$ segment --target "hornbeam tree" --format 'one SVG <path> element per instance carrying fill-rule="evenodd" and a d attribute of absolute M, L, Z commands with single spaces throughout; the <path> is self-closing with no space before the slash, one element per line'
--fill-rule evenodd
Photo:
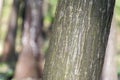
<path fill-rule="evenodd" d="M 107 43 L 112 19 L 115 1 L 116 0 L 59 0 L 58 3 L 55 20 L 54 23 L 52 30 L 52 34 L 51 38 L 50 45 L 48 52 L 46 55 L 46 60 L 44 73 L 43 78 L 43 80 L 99 80 L 100 78 L 101 73 L 104 60 L 104 57 Z"/>

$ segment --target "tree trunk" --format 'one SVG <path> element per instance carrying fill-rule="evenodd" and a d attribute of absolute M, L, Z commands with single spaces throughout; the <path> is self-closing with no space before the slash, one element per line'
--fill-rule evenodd
<path fill-rule="evenodd" d="M 115 19 L 113 19 L 111 29 L 109 38 L 107 47 L 105 57 L 104 64 L 102 72 L 101 80 L 118 80 L 116 66 L 116 62 L 115 58 L 117 51 L 116 53 L 116 49 L 115 46 L 116 48 L 115 44 L 116 36 L 115 38 L 116 34 L 116 30 L 115 26 L 116 28 L 115 23 Z"/>
<path fill-rule="evenodd" d="M 3 4 L 3 0 L 0 0 L 0 19 L 1 21 L 1 16 Z"/>
<path fill-rule="evenodd" d="M 14 0 L 13 3 L 11 13 L 10 19 L 8 27 L 8 31 L 6 36 L 4 45 L 3 54 L 1 60 L 2 61 L 8 61 L 6 62 L 14 61 L 16 57 L 15 52 L 15 41 L 16 37 L 17 25 L 18 14 L 19 6 L 19 1 L 18 0 Z"/>
<path fill-rule="evenodd" d="M 113 0 L 59 0 L 57 8 L 57 11 L 54 24 L 51 38 L 50 45 L 48 52 L 48 54 L 46 54 L 46 61 L 44 73 L 43 78 L 43 80 L 99 80 L 102 69 L 102 67 L 104 60 L 105 51 L 109 33 L 113 13 L 114 5 L 115 1 Z"/>
<path fill-rule="evenodd" d="M 25 17 L 23 31 L 22 41 L 23 47 L 22 52 L 19 57 L 18 63 L 17 64 L 14 78 L 18 80 L 19 79 L 25 79 L 31 77 L 29 78 L 34 78 L 36 80 L 36 79 L 39 80 L 39 77 L 40 79 L 42 75 L 42 71 L 43 69 L 41 65 L 42 65 L 42 57 L 39 51 L 39 47 L 38 46 L 37 41 L 40 35 L 41 29 L 42 23 L 41 25 L 42 20 L 42 16 L 41 18 L 42 12 L 42 0 L 26 0 L 25 3 L 26 7 L 25 5 Z M 21 69 L 22 67 L 22 71 Z"/>
<path fill-rule="evenodd" d="M 42 33 L 43 21 L 43 17 L 42 10 L 43 0 L 28 0 L 29 4 L 30 2 L 31 12 L 31 22 L 30 26 L 31 24 L 30 33 L 30 44 L 32 48 L 33 54 L 38 63 L 39 76 L 42 77 L 43 71 L 43 67 L 42 64 L 43 66 L 42 60 L 43 62 L 43 57 L 40 50 L 41 46 L 40 43 L 41 45 L 42 39 Z"/>

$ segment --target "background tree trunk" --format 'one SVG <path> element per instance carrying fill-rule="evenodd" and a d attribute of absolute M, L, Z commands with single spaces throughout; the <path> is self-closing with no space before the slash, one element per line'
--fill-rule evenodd
<path fill-rule="evenodd" d="M 0 18 L 1 20 L 1 16 L 3 4 L 3 0 L 0 0 Z"/>
<path fill-rule="evenodd" d="M 46 61 L 44 73 L 43 80 L 99 80 L 102 69 L 102 67 L 104 60 L 105 51 L 109 33 L 113 13 L 114 5 L 115 1 L 113 0 L 59 0 L 58 2 L 57 11 L 54 24 L 53 27 L 52 35 L 50 43 L 50 48 L 49 46 L 48 54 L 46 54 Z"/>
<path fill-rule="evenodd" d="M 15 52 L 15 41 L 16 37 L 17 25 L 18 14 L 19 8 L 19 1 L 18 0 L 14 0 L 13 3 L 12 7 L 11 14 L 8 27 L 8 31 L 6 36 L 4 45 L 3 54 L 1 60 L 2 61 L 8 61 L 6 62 L 14 61 L 16 57 Z"/>
<path fill-rule="evenodd" d="M 117 74 L 116 63 L 115 57 L 117 52 L 116 51 L 116 47 L 115 49 L 116 45 L 115 43 L 116 41 L 116 30 L 115 19 L 113 19 L 111 27 L 111 30 L 109 38 L 107 47 L 105 57 L 104 64 L 102 72 L 101 80 L 118 80 Z"/>
<path fill-rule="evenodd" d="M 42 76 L 42 70 L 43 70 L 41 65 L 42 63 L 41 64 L 42 60 L 42 57 L 39 51 L 39 48 L 37 43 L 39 42 L 37 41 L 40 35 L 41 30 L 42 26 L 42 0 L 26 0 L 25 3 L 26 7 L 25 5 L 25 11 L 26 13 L 24 22 L 22 42 L 23 46 L 22 52 L 19 57 L 18 64 L 17 62 L 16 70 L 14 78 L 18 80 L 19 79 L 25 79 L 30 77 L 36 79 L 34 80 L 41 78 Z M 22 67 L 22 71 L 21 69 Z"/>

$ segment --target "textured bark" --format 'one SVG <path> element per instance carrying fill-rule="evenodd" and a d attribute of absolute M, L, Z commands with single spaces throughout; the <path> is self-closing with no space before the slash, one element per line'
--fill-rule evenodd
<path fill-rule="evenodd" d="M 48 54 L 46 54 L 46 61 L 44 73 L 43 78 L 43 80 L 99 80 L 101 72 L 104 59 L 105 51 L 109 33 L 113 13 L 114 5 L 115 1 L 113 0 L 59 0 L 58 3 L 56 15 L 55 20 L 53 27 L 49 50 L 48 49 Z"/>
<path fill-rule="evenodd" d="M 113 19 L 111 28 L 110 33 L 110 34 L 107 47 L 105 57 L 104 64 L 102 72 L 101 80 L 118 80 L 117 74 L 116 63 L 115 57 L 117 52 L 116 51 L 116 47 L 115 49 L 116 43 L 115 45 L 116 39 L 116 30 L 115 26 L 116 28 L 115 24 L 115 20 Z"/>
<path fill-rule="evenodd" d="M 17 25 L 18 14 L 19 6 L 19 1 L 18 0 L 14 0 L 13 3 L 12 7 L 11 14 L 8 27 L 8 31 L 6 36 L 4 45 L 3 54 L 1 60 L 2 61 L 8 61 L 6 62 L 14 61 L 16 57 L 15 52 L 15 41 L 16 37 Z"/>
<path fill-rule="evenodd" d="M 42 17 L 41 19 L 42 11 L 41 13 L 42 9 L 42 0 L 26 0 L 25 3 L 26 7 L 25 5 L 25 17 L 23 31 L 22 41 L 23 47 L 22 52 L 19 57 L 19 59 L 17 64 L 14 78 L 18 80 L 19 79 L 25 79 L 30 77 L 35 79 L 36 80 L 40 80 L 38 79 L 42 77 L 42 71 L 43 69 L 41 65 L 42 65 L 42 57 L 39 51 L 39 47 L 38 46 L 37 41 L 40 35 L 41 29 L 41 23 Z"/>

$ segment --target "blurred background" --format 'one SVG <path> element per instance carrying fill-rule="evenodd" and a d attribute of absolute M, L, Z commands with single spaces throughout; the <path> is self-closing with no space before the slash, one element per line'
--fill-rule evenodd
<path fill-rule="evenodd" d="M 19 75 L 23 76 L 25 74 L 21 74 L 23 73 L 29 73 L 28 71 L 37 66 L 38 66 L 40 74 L 41 75 L 43 67 L 44 67 L 44 54 L 46 54 L 49 44 L 49 40 L 51 33 L 52 24 L 54 19 L 55 11 L 57 3 L 57 0 L 43 0 L 43 2 L 38 0 L 14 0 L 0 0 L 0 80 L 11 80 L 14 76 L 14 78 L 18 76 Z M 110 31 L 112 32 L 112 30 L 115 30 L 114 39 L 113 45 L 109 45 L 111 46 L 115 46 L 114 52 L 115 63 L 117 64 L 113 64 L 111 65 L 116 65 L 116 72 L 119 77 L 120 75 L 120 0 L 116 0 L 116 3 L 114 13 L 112 28 L 114 28 Z M 20 75 L 18 68 L 19 70 L 21 66 L 23 68 L 21 69 L 25 69 L 27 68 L 28 70 L 23 70 L 24 72 L 23 71 Z M 30 69 L 28 67 L 29 64 L 32 64 L 33 60 L 34 60 L 36 66 L 35 66 L 30 65 Z M 34 74 L 28 74 L 24 76 L 26 76 L 35 75 L 36 71 L 35 73 L 36 70 L 33 70 Z M 108 51 L 112 49 L 108 48 Z M 30 50 L 33 50 L 31 54 Z M 110 55 L 112 54 L 107 54 Z M 109 72 L 110 68 L 108 71 Z M 30 42 L 30 46 L 29 44 Z"/>

